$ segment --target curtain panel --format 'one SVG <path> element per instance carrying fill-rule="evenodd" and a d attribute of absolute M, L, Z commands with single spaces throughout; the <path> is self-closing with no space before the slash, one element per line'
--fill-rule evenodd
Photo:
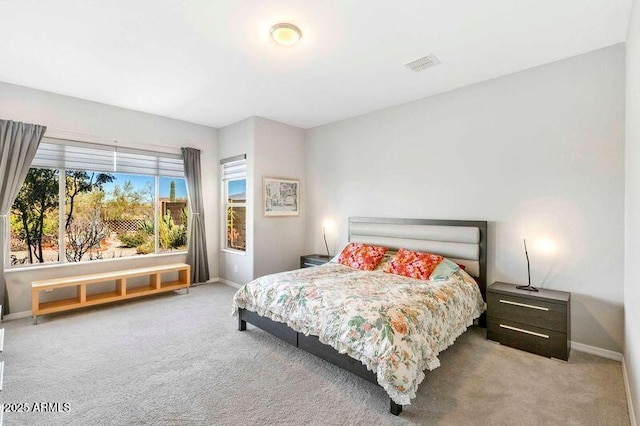
<path fill-rule="evenodd" d="M 9 225 L 8 217 L 12 205 L 22 186 L 46 129 L 45 126 L 23 123 L 0 119 L 0 244 L 0 299 L 3 304 L 3 314 L 10 313 L 10 309 L 4 271 L 4 267 L 6 255 L 5 251 L 8 247 Z"/>
<path fill-rule="evenodd" d="M 201 151 L 193 148 L 181 148 L 184 165 L 184 171 L 188 194 L 189 194 L 191 217 L 191 224 L 188 242 L 188 248 L 187 261 L 191 267 L 191 273 L 192 283 L 202 283 L 209 280 L 209 272 L 206 242 L 205 224 L 203 208 L 202 193 L 201 162 Z"/>

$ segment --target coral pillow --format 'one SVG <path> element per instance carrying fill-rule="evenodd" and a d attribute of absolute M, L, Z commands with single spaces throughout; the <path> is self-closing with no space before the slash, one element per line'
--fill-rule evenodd
<path fill-rule="evenodd" d="M 388 263 L 384 271 L 385 272 L 417 279 L 428 280 L 434 270 L 444 259 L 442 256 L 426 253 L 417 252 L 404 249 L 400 249 L 394 259 Z"/>
<path fill-rule="evenodd" d="M 382 259 L 388 248 L 358 243 L 349 243 L 343 250 L 338 258 L 338 262 L 346 266 L 367 271 L 373 271 Z"/>

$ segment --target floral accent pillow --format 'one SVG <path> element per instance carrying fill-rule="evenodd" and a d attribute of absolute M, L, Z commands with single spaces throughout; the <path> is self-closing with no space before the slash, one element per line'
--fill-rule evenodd
<path fill-rule="evenodd" d="M 417 252 L 404 249 L 400 249 L 394 259 L 388 263 L 384 271 L 385 272 L 417 279 L 428 280 L 434 270 L 444 259 L 442 256 L 426 253 Z"/>
<path fill-rule="evenodd" d="M 367 271 L 373 271 L 382 259 L 388 248 L 358 243 L 350 243 L 342 251 L 338 259 L 338 263 L 354 268 Z"/>

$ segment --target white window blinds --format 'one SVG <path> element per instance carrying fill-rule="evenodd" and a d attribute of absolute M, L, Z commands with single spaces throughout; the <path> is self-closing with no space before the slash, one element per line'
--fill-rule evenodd
<path fill-rule="evenodd" d="M 116 172 L 176 177 L 184 177 L 183 161 L 180 155 L 170 156 L 170 154 L 162 154 L 125 148 L 117 148 L 115 155 Z"/>
<path fill-rule="evenodd" d="M 32 163 L 32 167 L 77 170 L 86 170 L 106 172 L 112 172 L 114 167 L 113 148 L 102 145 L 97 145 L 81 144 L 77 142 L 67 141 L 54 142 L 50 139 L 44 138 L 39 146 L 35 157 Z"/>
<path fill-rule="evenodd" d="M 114 172 L 174 177 L 184 177 L 183 161 L 180 155 L 141 150 L 50 138 L 44 137 L 39 147 L 31 167 L 110 172 Z"/>
<path fill-rule="evenodd" d="M 247 168 L 246 159 L 246 155 L 242 155 L 233 157 L 221 160 L 220 162 L 222 166 L 222 180 L 226 181 L 244 179 L 246 178 Z"/>

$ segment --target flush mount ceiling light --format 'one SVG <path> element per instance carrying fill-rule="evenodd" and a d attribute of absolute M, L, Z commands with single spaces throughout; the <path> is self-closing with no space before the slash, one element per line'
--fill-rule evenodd
<path fill-rule="evenodd" d="M 296 26 L 292 24 L 288 23 L 280 23 L 273 26 L 270 31 L 273 39 L 278 43 L 285 46 L 289 46 L 293 45 L 298 42 L 302 35 L 300 29 Z"/>

